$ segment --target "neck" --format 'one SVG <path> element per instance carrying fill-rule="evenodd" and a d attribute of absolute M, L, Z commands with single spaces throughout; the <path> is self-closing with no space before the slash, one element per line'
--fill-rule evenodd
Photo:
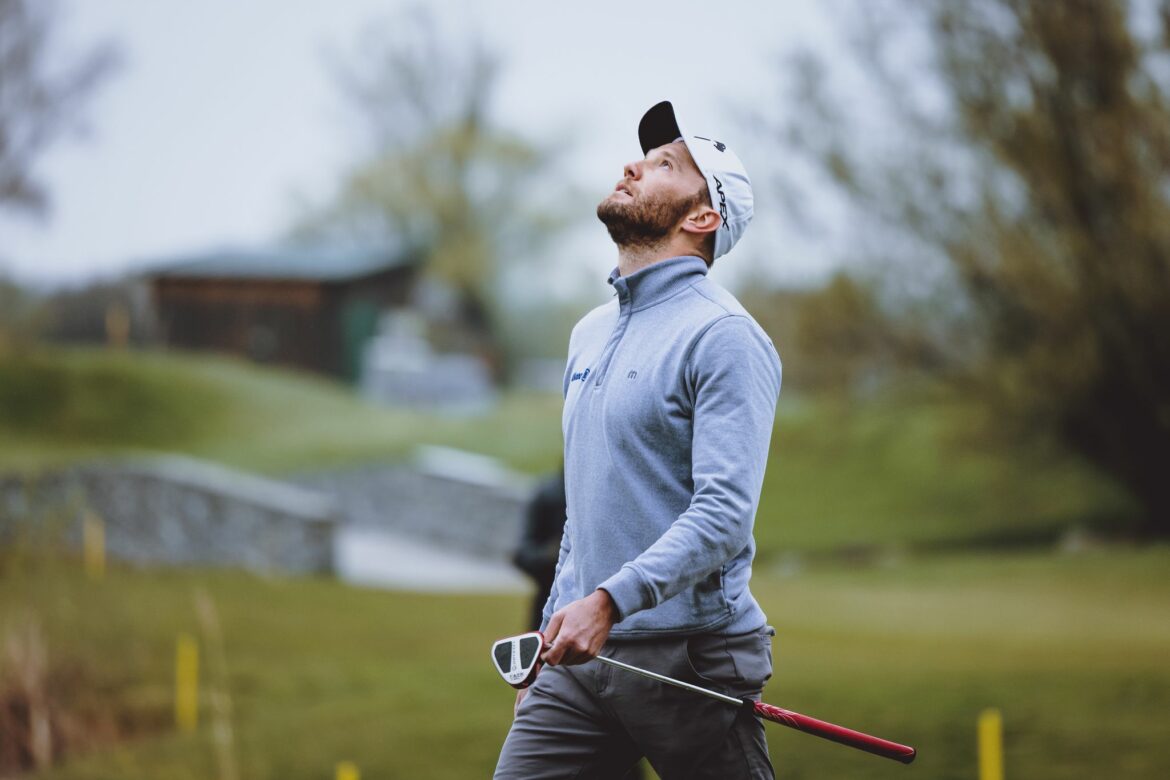
<path fill-rule="evenodd" d="M 648 245 L 618 245 L 618 268 L 622 277 L 626 277 L 640 270 L 663 260 L 684 255 L 698 255 L 692 246 L 676 240 L 667 240 L 660 244 Z"/>

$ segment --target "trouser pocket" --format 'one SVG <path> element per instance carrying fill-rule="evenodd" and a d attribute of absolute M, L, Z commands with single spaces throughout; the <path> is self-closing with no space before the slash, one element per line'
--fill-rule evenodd
<path fill-rule="evenodd" d="M 686 638 L 684 646 L 687 665 L 692 675 L 702 682 L 724 688 L 740 688 L 750 691 L 760 691 L 772 674 L 771 642 L 774 631 L 769 625 L 760 630 L 738 635 L 725 636 L 713 635 L 698 635 Z"/>

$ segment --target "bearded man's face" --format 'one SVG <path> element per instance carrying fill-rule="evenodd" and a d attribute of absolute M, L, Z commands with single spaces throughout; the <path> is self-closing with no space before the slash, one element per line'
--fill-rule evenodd
<path fill-rule="evenodd" d="M 624 199 L 608 197 L 600 203 L 597 209 L 597 216 L 605 225 L 614 243 L 620 246 L 653 246 L 665 239 L 673 228 L 687 215 L 693 206 L 692 198 L 681 199 L 666 193 L 651 193 Z"/>
<path fill-rule="evenodd" d="M 657 245 L 667 238 L 675 227 L 697 206 L 710 203 L 706 183 L 680 141 L 651 151 L 644 160 L 636 161 L 625 166 L 624 177 L 610 194 L 598 205 L 597 216 L 606 226 L 614 242 L 620 247 L 647 247 Z"/>

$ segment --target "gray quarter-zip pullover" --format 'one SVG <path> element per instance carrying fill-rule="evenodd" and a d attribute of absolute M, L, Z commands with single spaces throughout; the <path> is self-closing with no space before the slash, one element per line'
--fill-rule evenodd
<path fill-rule="evenodd" d="M 706 632 L 737 634 L 761 628 L 767 619 L 748 588 L 755 545 L 751 533 L 761 490 L 781 380 L 781 365 L 773 343 L 732 294 L 709 280 L 703 259 L 685 255 L 656 263 L 623 278 L 615 268 L 609 279 L 617 298 L 589 312 L 572 331 L 564 383 L 563 432 L 564 436 L 567 519 L 553 588 L 544 612 L 543 629 L 554 611 L 602 587 L 610 593 L 621 616 L 610 635 L 615 639 Z"/>

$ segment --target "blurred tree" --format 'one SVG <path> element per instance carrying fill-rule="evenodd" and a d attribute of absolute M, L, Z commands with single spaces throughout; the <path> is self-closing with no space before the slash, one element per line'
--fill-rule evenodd
<path fill-rule="evenodd" d="M 865 392 L 873 389 L 896 368 L 904 367 L 902 346 L 899 342 L 900 329 L 890 314 L 884 311 L 874 287 L 843 272 L 837 272 L 824 287 L 801 299 L 795 310 L 795 346 L 800 354 L 809 356 L 809 367 L 815 387 L 841 392 Z"/>
<path fill-rule="evenodd" d="M 39 312 L 42 317 L 40 336 L 46 342 L 66 344 L 104 344 L 123 346 L 131 343 L 144 344 L 150 339 L 153 313 L 148 286 L 141 279 L 130 278 L 97 281 L 78 287 L 61 289 L 42 295 Z"/>
<path fill-rule="evenodd" d="M 864 220 L 871 246 L 875 232 L 896 239 L 904 261 L 893 266 L 903 280 L 935 279 L 937 290 L 949 285 L 957 311 L 939 312 L 940 320 L 957 319 L 967 331 L 948 346 L 951 373 L 966 380 L 994 405 L 1005 424 L 1051 430 L 1127 487 L 1144 507 L 1138 530 L 1151 538 L 1170 535 L 1170 336 L 1170 2 L 1102 0 L 936 0 L 932 2 L 851 6 L 854 63 L 866 86 L 860 101 L 833 100 L 832 69 L 819 55 L 801 54 L 792 70 L 802 107 L 780 130 L 847 198 Z M 876 110 L 847 116 L 845 107 Z"/>
<path fill-rule="evenodd" d="M 823 285 L 812 289 L 772 288 L 764 279 L 745 286 L 741 299 L 773 340 L 785 364 L 784 386 L 819 396 L 827 394 L 846 397 L 871 394 L 911 374 L 934 376 L 947 361 L 931 331 L 927 311 L 906 309 L 898 299 L 886 300 L 879 281 L 854 271 L 837 270 Z"/>
<path fill-rule="evenodd" d="M 55 49 L 56 4 L 50 0 L 0 0 L 0 212 L 17 211 L 32 215 L 43 215 L 48 210 L 49 196 L 35 169 L 38 158 L 65 133 L 80 129 L 80 115 L 86 99 L 111 72 L 118 60 L 116 50 L 108 43 L 99 45 L 67 62 L 55 62 L 58 53 Z"/>
<path fill-rule="evenodd" d="M 499 293 L 502 267 L 522 254 L 529 254 L 564 224 L 565 209 L 555 205 L 561 197 L 557 190 L 540 194 L 553 155 L 492 123 L 489 113 L 501 66 L 498 56 L 476 40 L 456 40 L 439 30 L 433 16 L 420 6 L 406 10 L 392 25 L 371 30 L 352 57 L 332 63 L 334 75 L 367 138 L 368 149 L 360 161 L 344 175 L 334 196 L 324 205 L 309 206 L 292 231 L 294 239 L 340 239 L 379 243 L 421 252 L 427 274 L 455 292 L 461 329 L 479 336 L 471 346 L 485 354 L 500 374 L 505 356 L 500 342 Z"/>
<path fill-rule="evenodd" d="M 36 296 L 16 282 L 0 273 L 0 359 L 4 358 L 9 352 L 25 348 L 34 342 L 44 328 L 46 315 Z"/>

